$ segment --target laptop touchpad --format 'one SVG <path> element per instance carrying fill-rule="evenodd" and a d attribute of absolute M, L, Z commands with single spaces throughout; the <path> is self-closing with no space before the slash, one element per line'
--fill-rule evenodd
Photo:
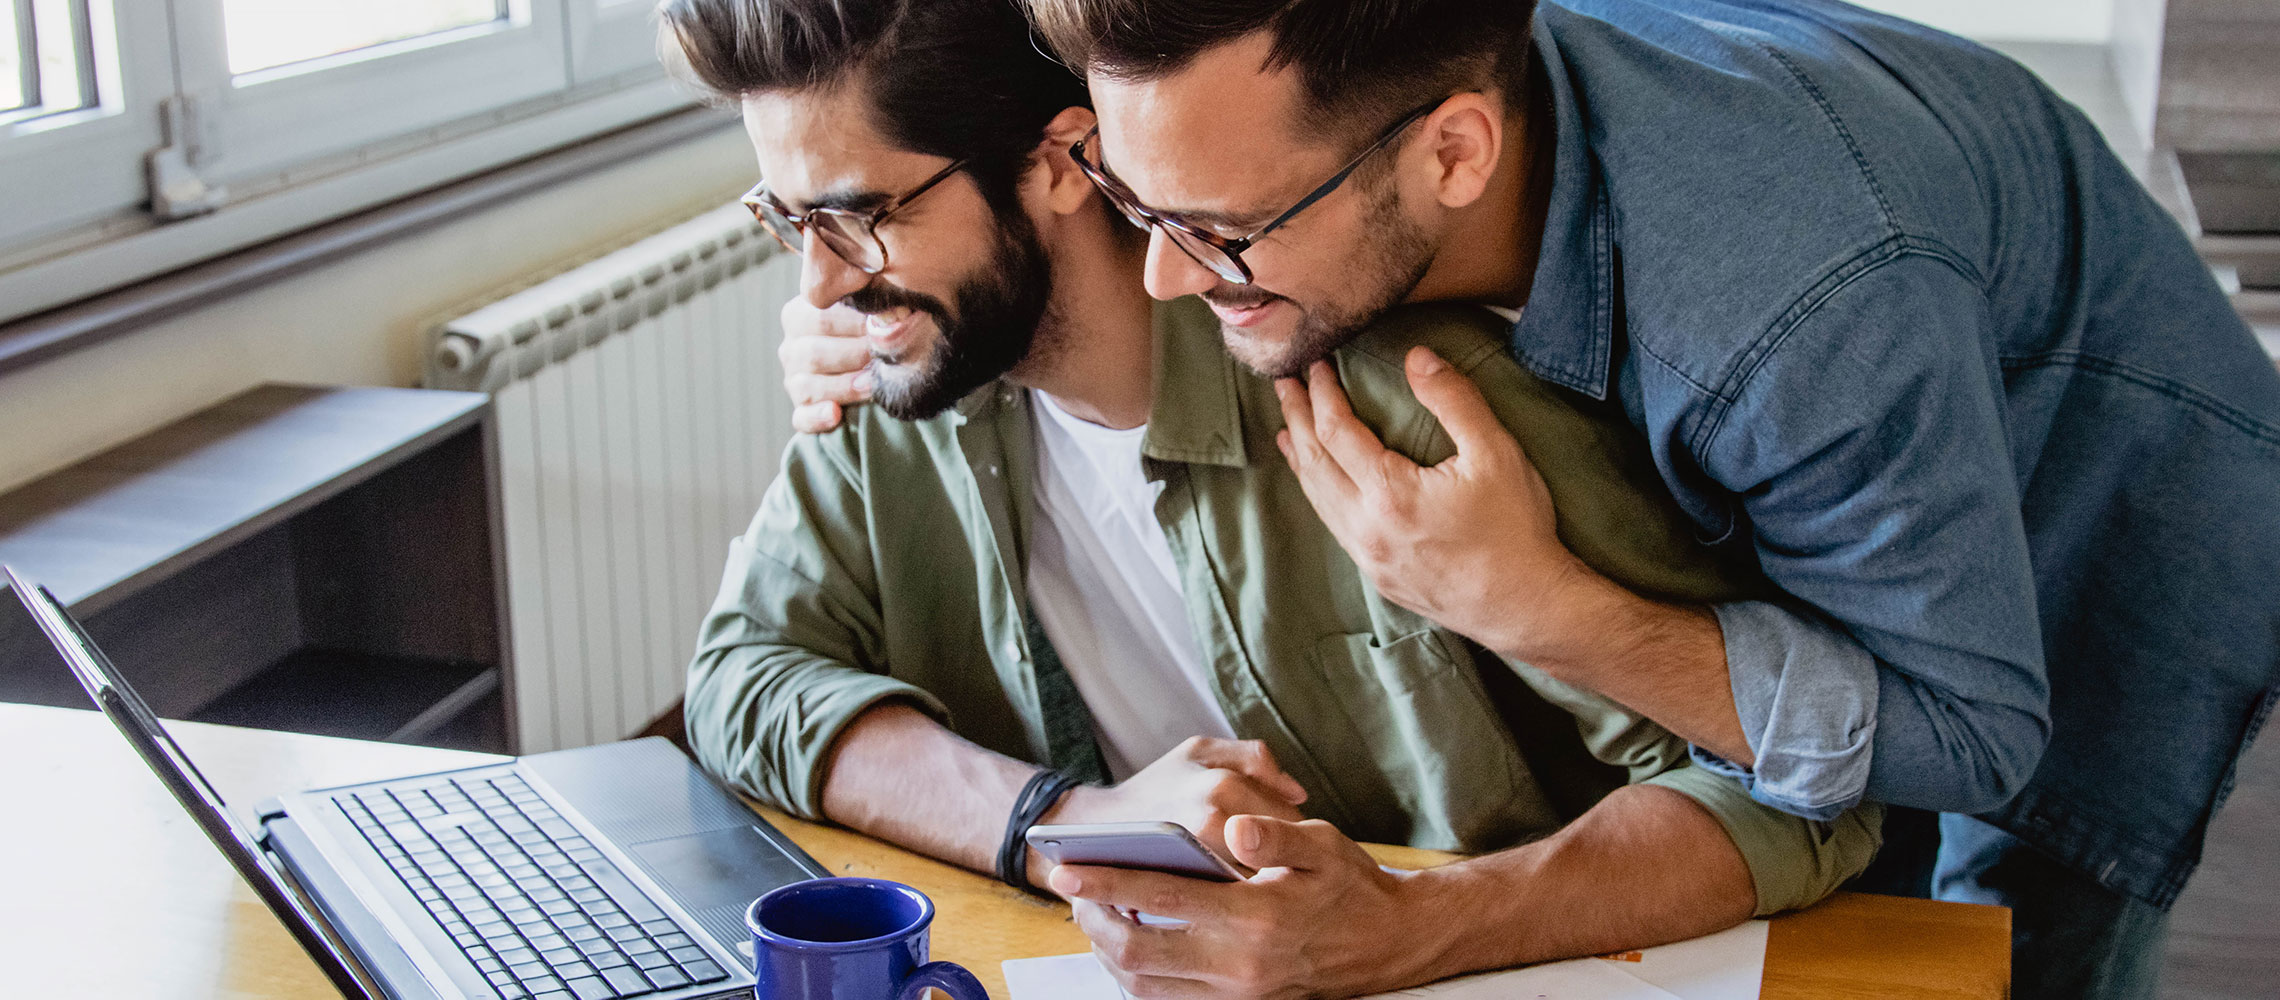
<path fill-rule="evenodd" d="M 726 905 L 743 907 L 762 894 L 777 887 L 811 878 L 810 874 L 781 853 L 755 829 L 746 825 L 633 845 L 628 850 L 687 910 L 698 911 Z"/>

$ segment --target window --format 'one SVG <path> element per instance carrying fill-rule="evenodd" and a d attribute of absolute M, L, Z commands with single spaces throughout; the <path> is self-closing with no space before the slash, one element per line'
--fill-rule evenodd
<path fill-rule="evenodd" d="M 246 74 L 406 40 L 445 41 L 432 36 L 504 23 L 510 19 L 506 4 L 497 0 L 400 0 L 383 4 L 345 0 L 225 0 L 222 5 L 230 73 Z"/>
<path fill-rule="evenodd" d="M 0 40 L 6 43 L 0 51 L 0 121 L 17 121 L 78 110 L 88 105 L 94 86 L 87 28 L 78 11 L 64 0 L 0 0 Z"/>
<path fill-rule="evenodd" d="M 688 106 L 692 98 L 667 81 L 657 63 L 649 0 L 0 0 L 0 191 L 0 322 L 268 238 Z M 167 229 L 200 231 L 199 239 L 165 238 Z M 344 183 L 360 174 L 386 178 L 366 186 Z"/>

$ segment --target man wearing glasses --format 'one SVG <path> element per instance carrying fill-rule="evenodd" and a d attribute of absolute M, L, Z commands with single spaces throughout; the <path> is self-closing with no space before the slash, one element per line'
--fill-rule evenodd
<path fill-rule="evenodd" d="M 1150 231 L 1145 283 L 1161 300 L 1200 294 L 1219 316 L 1228 350 L 1257 371 L 1282 375 L 1283 450 L 1323 519 L 1382 596 L 1484 646 L 1638 710 L 1692 741 L 1700 758 L 1786 811 L 1822 817 L 1867 797 L 1937 812 L 1939 894 L 2014 907 L 2017 991 L 2027 997 L 2151 995 L 2167 907 L 2182 889 L 2239 753 L 2280 695 L 2280 521 L 2280 381 L 2174 222 L 2133 181 L 2085 120 L 2007 59 L 1907 23 L 1820 0 L 1394 0 L 1026 0 L 1042 37 L 1088 77 L 1100 123 L 1073 148 L 1086 173 L 1130 221 Z M 1658 601 L 1585 568 L 1555 536 L 1529 461 L 1496 434 L 1429 468 L 1385 446 L 1340 395 L 1351 373 L 1320 362 L 1396 303 L 1477 302 L 1508 311 L 1507 347 L 1531 372 L 1624 415 L 1699 535 L 1754 552 L 1782 594 L 1732 601 Z M 1208 979 L 1241 956 L 1080 903 L 1080 918 L 1129 980 Z M 791 353 L 805 423 L 827 423 L 854 393 L 813 342 Z M 1417 354 L 1409 373 L 1445 424 L 1486 424 L 1455 373 Z M 1079 896 L 1112 904 L 1130 899 L 1114 874 L 1085 870 Z M 1239 891 L 1199 887 L 1184 898 L 1203 909 Z"/>
<path fill-rule="evenodd" d="M 1139 996 L 1343 995 L 1404 986 L 1468 970 L 1666 942 L 1817 900 L 1866 864 L 1876 842 L 1877 807 L 1807 821 L 1752 801 L 1738 783 L 1690 763 L 1683 742 L 1624 709 L 1490 654 L 1376 594 L 1311 509 L 1297 479 L 1272 451 L 1282 415 L 1271 384 L 1218 352 L 1216 323 L 1200 301 L 1153 305 L 1139 282 L 1144 244 L 1111 210 L 1077 156 L 1092 123 L 1079 82 L 1031 47 L 1019 12 L 996 1 L 672 0 L 660 14 L 692 77 L 741 105 L 763 176 L 747 203 L 802 258 L 803 306 L 859 313 L 883 409 L 794 444 L 749 533 L 735 541 L 689 677 L 687 727 L 701 763 L 761 798 L 1028 885 L 1048 878 L 1018 837 L 1030 823 L 1175 820 L 1261 873 L 1205 911 L 1133 882 L 1134 905 L 1191 922 L 1186 934 L 1244 965 L 1127 981 Z M 1476 307 L 1442 307 L 1392 317 L 1338 354 L 1352 402 L 1406 454 L 1429 461 L 1509 426 L 1535 448 L 1560 535 L 1594 571 L 1666 598 L 1733 599 L 1755 591 L 1756 573 L 1695 542 L 1616 414 L 1589 409 L 1519 370 L 1493 338 L 1501 323 Z M 1462 371 L 1496 396 L 1484 423 L 1440 422 L 1407 388 L 1410 357 Z M 1354 845 L 1359 838 L 1491 854 L 1429 873 L 1385 873 Z M 1103 924 L 1103 953 L 1131 958 L 1147 943 Z M 1062 870 L 1050 883 L 1069 896 L 1108 888 Z"/>

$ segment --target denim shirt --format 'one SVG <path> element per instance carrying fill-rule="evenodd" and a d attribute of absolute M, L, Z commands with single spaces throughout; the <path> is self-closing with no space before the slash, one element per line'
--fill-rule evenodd
<path fill-rule="evenodd" d="M 1920 26 L 1821 0 L 1564 0 L 1540 7 L 1534 34 L 1557 128 L 1553 193 L 1531 302 L 1510 335 L 1513 354 L 1544 378 L 1620 404 L 1649 439 L 1659 471 L 1705 539 L 1751 548 L 1786 598 L 1718 605 L 1734 692 L 1757 765 L 1749 772 L 1696 752 L 1746 781 L 1760 802 L 1815 817 L 1862 799 L 1982 816 L 2120 892 L 2166 907 L 2182 888 L 2241 751 L 2272 707 L 2280 664 L 2280 379 L 2183 234 L 2114 157 L 2085 118 L 2005 57 Z"/>

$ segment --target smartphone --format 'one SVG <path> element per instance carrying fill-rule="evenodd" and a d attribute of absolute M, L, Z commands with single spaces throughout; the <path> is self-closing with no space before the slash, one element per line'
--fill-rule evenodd
<path fill-rule="evenodd" d="M 1028 829 L 1025 839 L 1029 845 L 1054 864 L 1078 864 L 1154 871 L 1220 882 L 1235 882 L 1245 878 L 1237 869 L 1179 825 L 1167 821 L 1095 824 L 1039 825 Z"/>

